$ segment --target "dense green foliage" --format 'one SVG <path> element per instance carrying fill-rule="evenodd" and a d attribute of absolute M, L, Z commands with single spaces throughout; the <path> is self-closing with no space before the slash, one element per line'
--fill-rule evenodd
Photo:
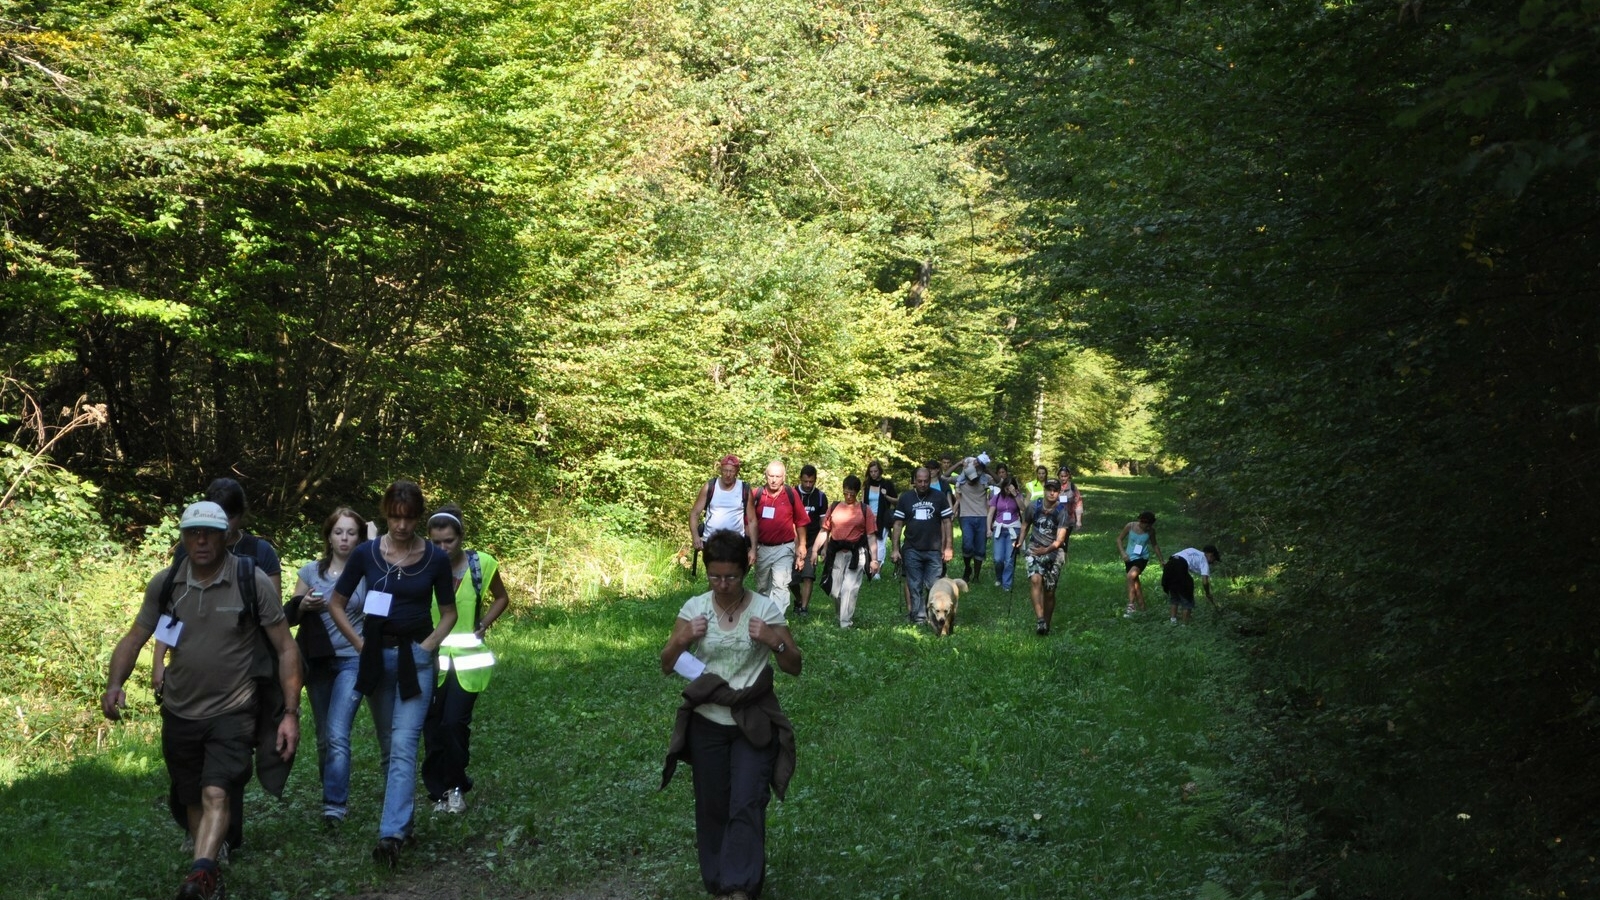
<path fill-rule="evenodd" d="M 681 492 L 722 452 L 801 455 L 841 473 L 873 456 L 920 458 L 980 433 L 989 448 L 1017 458 L 1030 443 L 1039 391 L 1062 391 L 1077 368 L 1034 325 L 1020 324 L 1002 264 L 1016 256 L 1005 230 L 1014 212 L 960 139 L 963 109 L 940 94 L 952 76 L 938 41 L 952 15 L 913 3 L 711 5 L 694 3 L 344 2 L 269 4 L 200 0 L 155 5 L 7 0 L 0 4 L 5 156 L 0 165 L 1 312 L 11 318 L 0 366 L 55 410 L 83 397 L 106 406 L 106 425 L 71 435 L 56 456 L 104 489 L 105 508 L 143 525 L 160 516 L 159 506 L 228 470 L 241 475 L 268 517 L 294 518 L 408 473 L 452 494 L 508 498 L 641 499 L 656 522 L 681 506 Z M 1075 416 L 1071 426 L 1103 435 L 1081 449 L 1086 465 L 1122 426 L 1107 416 Z M 1043 441 L 1053 457 L 1067 422 L 1051 418 Z M 1155 453 L 1148 431 L 1126 455 Z M 659 476 L 641 491 L 641 467 Z"/>
<path fill-rule="evenodd" d="M 1589 613 L 1600 556 L 1595 526 L 1600 324 L 1596 316 L 1600 6 L 1590 1 L 1439 5 L 1410 2 L 1099 3 L 995 3 L 981 39 L 953 43 L 985 69 L 970 85 L 984 126 L 1005 148 L 1005 167 L 1028 202 L 1034 249 L 1024 264 L 1041 298 L 1070 297 L 1087 343 L 1154 374 L 1168 393 L 1160 421 L 1172 451 L 1190 462 L 1191 484 L 1229 555 L 1272 574 L 1283 602 L 1271 619 L 1279 668 L 1265 668 L 1283 728 L 1297 744 L 1282 768 L 1320 818 L 1303 867 L 1337 897 L 1570 896 L 1594 890 L 1600 784 L 1591 764 L 1600 724 L 1600 631 Z"/>

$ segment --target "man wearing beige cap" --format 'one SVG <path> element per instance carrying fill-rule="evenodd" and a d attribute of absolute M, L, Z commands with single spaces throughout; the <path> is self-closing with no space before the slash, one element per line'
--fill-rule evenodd
<path fill-rule="evenodd" d="M 276 652 L 280 685 L 286 710 L 277 727 L 276 750 L 287 761 L 298 744 L 301 661 L 270 579 L 250 561 L 234 557 L 224 548 L 229 519 L 219 504 L 204 501 L 188 506 L 179 522 L 186 557 L 151 579 L 133 625 L 117 645 L 111 657 L 108 687 L 101 698 L 103 715 L 118 721 L 127 702 L 124 687 L 145 644 L 154 635 L 173 649 L 162 692 L 162 752 L 178 799 L 187 809 L 189 829 L 194 836 L 193 866 L 176 897 L 206 900 L 224 895 L 217 861 L 230 818 L 228 791 L 250 778 L 256 742 L 256 683 L 251 667 L 262 632 Z M 253 590 L 240 588 L 244 577 L 252 579 Z M 256 609 L 246 609 L 246 597 L 253 595 Z"/>

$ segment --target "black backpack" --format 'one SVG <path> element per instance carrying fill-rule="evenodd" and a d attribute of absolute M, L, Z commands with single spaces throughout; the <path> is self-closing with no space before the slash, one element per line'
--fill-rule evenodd
<path fill-rule="evenodd" d="M 261 624 L 258 603 L 259 597 L 254 579 L 257 568 L 256 560 L 251 556 L 234 556 L 239 589 L 244 606 L 240 613 L 240 628 L 248 621 L 252 621 L 259 628 Z M 172 601 L 176 576 L 181 564 L 188 556 L 180 544 L 178 552 L 166 573 L 158 602 L 158 621 L 161 616 L 171 614 L 175 622 L 179 620 L 172 611 Z"/>

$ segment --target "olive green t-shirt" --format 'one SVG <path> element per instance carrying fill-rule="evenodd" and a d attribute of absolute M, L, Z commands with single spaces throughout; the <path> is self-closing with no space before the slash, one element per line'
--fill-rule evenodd
<path fill-rule="evenodd" d="M 255 617 L 243 613 L 243 601 L 237 586 L 237 558 L 228 553 L 216 577 L 204 586 L 194 580 L 188 559 L 179 562 L 180 570 L 174 580 L 171 609 L 183 626 L 166 669 L 163 706 L 171 714 L 187 719 L 203 719 L 243 709 L 256 699 L 251 670 L 258 639 Z M 257 567 L 255 577 L 260 623 L 265 626 L 285 620 L 280 599 L 275 595 L 271 580 Z M 167 572 L 161 571 L 148 583 L 135 623 L 154 632 L 158 626 L 160 594 Z"/>

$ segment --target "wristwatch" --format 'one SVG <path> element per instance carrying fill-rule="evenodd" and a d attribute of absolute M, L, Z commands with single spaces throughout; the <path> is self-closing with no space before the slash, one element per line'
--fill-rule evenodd
<path fill-rule="evenodd" d="M 297 720 L 300 716 L 300 707 L 296 707 L 291 709 L 286 709 L 284 713 L 284 717 L 291 717 Z"/>

